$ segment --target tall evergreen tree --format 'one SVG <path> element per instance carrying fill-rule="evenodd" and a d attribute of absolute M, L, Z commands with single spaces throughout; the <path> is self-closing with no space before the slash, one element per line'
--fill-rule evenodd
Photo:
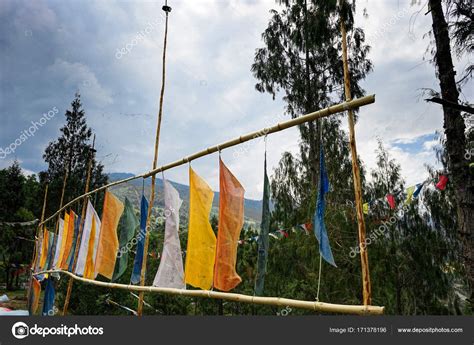
<path fill-rule="evenodd" d="M 58 207 L 63 183 L 64 176 L 67 170 L 68 177 L 67 180 L 67 187 L 65 193 L 65 202 L 83 193 L 85 185 L 89 157 L 90 157 L 92 130 L 87 124 L 84 109 L 83 111 L 80 95 L 76 93 L 70 109 L 66 111 L 65 115 L 66 119 L 66 124 L 60 129 L 61 135 L 58 139 L 50 143 L 45 150 L 43 157 L 48 164 L 48 168 L 47 173 L 40 174 L 40 178 L 45 179 L 48 175 L 50 179 L 50 200 L 48 203 L 48 209 L 51 213 Z M 93 189 L 107 183 L 107 177 L 103 172 L 103 165 L 97 162 L 93 158 L 92 167 L 92 173 L 90 189 Z"/>
<path fill-rule="evenodd" d="M 469 170 L 469 163 L 464 157 L 466 146 L 465 122 L 460 111 L 454 107 L 443 105 L 447 168 L 456 192 L 454 196 L 457 204 L 458 232 L 463 241 L 463 257 L 466 271 L 470 281 L 471 290 L 470 299 L 474 307 L 474 212 L 474 184 L 472 176 Z M 440 85 L 441 96 L 442 100 L 457 104 L 459 100 L 459 92 L 455 78 L 456 73 L 454 69 L 451 51 L 451 42 L 448 27 L 441 0 L 429 0 L 430 11 L 432 19 L 433 34 L 435 39 L 435 51 L 434 60 Z M 454 3 L 462 3 L 460 0 Z"/>

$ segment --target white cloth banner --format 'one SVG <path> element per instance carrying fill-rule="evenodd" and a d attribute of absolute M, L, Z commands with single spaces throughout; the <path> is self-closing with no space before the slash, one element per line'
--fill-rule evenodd
<path fill-rule="evenodd" d="M 172 288 L 185 289 L 184 274 L 181 249 L 178 232 L 179 228 L 179 210 L 182 204 L 182 201 L 179 196 L 178 192 L 167 180 L 163 179 L 164 185 L 165 216 L 166 220 L 165 227 L 165 234 L 163 250 L 159 267 L 153 282 L 153 286 Z"/>
<path fill-rule="evenodd" d="M 80 276 L 83 276 L 86 262 L 89 245 L 89 243 L 92 227 L 92 219 L 95 218 L 95 228 L 94 245 L 93 254 L 94 262 L 96 256 L 100 233 L 101 221 L 90 201 L 88 202 L 81 240 L 77 261 L 75 273 Z"/>
<path fill-rule="evenodd" d="M 56 268 L 59 258 L 61 245 L 63 233 L 64 231 L 64 221 L 61 217 L 59 220 L 58 238 L 57 236 L 56 243 L 55 252 L 52 267 L 55 268 Z"/>

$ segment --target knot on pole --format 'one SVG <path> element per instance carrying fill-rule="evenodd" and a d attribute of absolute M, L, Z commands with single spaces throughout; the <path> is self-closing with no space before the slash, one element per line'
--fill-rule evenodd
<path fill-rule="evenodd" d="M 168 13 L 171 12 L 172 8 L 170 6 L 164 5 L 163 7 L 162 5 L 162 10 Z"/>

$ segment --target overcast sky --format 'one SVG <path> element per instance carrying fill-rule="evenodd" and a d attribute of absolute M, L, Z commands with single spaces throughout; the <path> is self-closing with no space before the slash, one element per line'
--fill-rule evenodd
<path fill-rule="evenodd" d="M 1 0 L 0 5 L 1 88 L 0 99 L 0 148 L 6 148 L 45 113 L 56 108 L 58 113 L 37 130 L 34 135 L 16 148 L 14 153 L 0 159 L 0 169 L 7 166 L 16 158 L 27 172 L 37 172 L 47 168 L 41 156 L 48 142 L 57 137 L 65 119 L 63 114 L 70 105 L 76 90 L 80 91 L 89 124 L 97 135 L 98 157 L 109 172 L 141 173 L 151 168 L 161 74 L 161 61 L 164 21 L 160 3 L 143 1 L 85 1 Z M 250 71 L 255 49 L 262 46 L 260 35 L 267 25 L 270 9 L 277 8 L 275 1 L 169 0 L 173 9 L 170 15 L 167 63 L 167 79 L 159 158 L 159 166 L 218 143 L 284 119 L 284 102 L 254 90 L 255 81 Z M 421 88 L 439 89 L 433 66 L 427 62 L 428 38 L 424 36 L 430 28 L 431 16 L 425 16 L 424 2 L 410 7 L 412 0 L 358 1 L 357 25 L 364 29 L 372 46 L 371 58 L 375 69 L 362 84 L 368 93 L 376 93 L 376 103 L 363 108 L 356 129 L 357 144 L 362 161 L 370 168 L 375 162 L 376 136 L 381 137 L 391 153 L 401 163 L 403 176 L 410 185 L 427 177 L 424 163 L 435 164 L 434 133 L 442 129 L 442 115 L 440 106 L 423 102 Z M 222 158 L 246 188 L 246 197 L 261 199 L 263 180 L 263 141 L 257 140 L 242 147 L 223 151 Z M 284 150 L 297 151 L 298 133 L 294 128 L 268 137 L 269 167 L 275 167 Z M 216 154 L 193 162 L 193 167 L 216 191 L 218 187 L 218 158 Z M 188 184 L 187 166 L 169 170 L 164 176 L 178 182 Z M 456 62 L 457 71 L 461 70 L 465 62 Z M 363 7 L 367 8 L 368 19 L 361 15 Z M 463 92 L 472 95 L 472 88 Z"/>

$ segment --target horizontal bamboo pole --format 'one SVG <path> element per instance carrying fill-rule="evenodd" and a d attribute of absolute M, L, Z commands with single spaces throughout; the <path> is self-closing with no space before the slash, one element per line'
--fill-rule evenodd
<path fill-rule="evenodd" d="M 367 305 L 347 305 L 326 303 L 314 301 L 306 301 L 275 297 L 269 297 L 251 296 L 242 294 L 221 292 L 208 290 L 191 290 L 171 288 L 165 288 L 150 286 L 129 285 L 125 284 L 111 283 L 93 280 L 80 277 L 70 272 L 62 270 L 49 270 L 35 273 L 35 275 L 50 273 L 60 273 L 69 275 L 72 278 L 87 284 L 105 287 L 132 291 L 161 293 L 173 295 L 219 299 L 245 303 L 250 303 L 283 307 L 289 306 L 291 307 L 329 313 L 336 313 L 360 315 L 380 315 L 384 313 L 384 307 Z"/>
<path fill-rule="evenodd" d="M 162 166 L 145 173 L 110 183 L 77 197 L 62 207 L 48 218 L 39 224 L 39 227 L 52 219 L 68 207 L 88 196 L 111 187 L 140 178 L 146 178 L 156 174 L 190 162 L 196 159 L 222 150 L 242 143 L 251 140 L 309 122 L 321 118 L 329 116 L 333 114 L 349 110 L 353 110 L 358 108 L 375 102 L 375 94 L 351 100 L 316 111 L 290 120 L 278 123 L 276 125 L 243 135 L 223 143 L 211 147 L 171 163 Z"/>

